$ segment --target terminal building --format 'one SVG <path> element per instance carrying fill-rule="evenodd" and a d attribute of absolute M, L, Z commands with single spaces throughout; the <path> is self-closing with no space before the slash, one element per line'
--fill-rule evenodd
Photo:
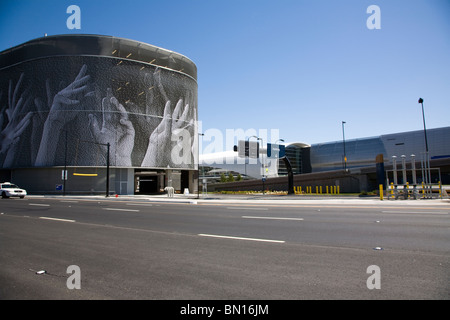
<path fill-rule="evenodd" d="M 422 182 L 422 168 L 426 167 L 426 147 L 424 130 L 397 133 L 365 138 L 310 144 L 302 142 L 286 143 L 285 148 L 285 153 L 290 162 L 298 186 L 340 185 L 343 192 L 356 192 L 377 190 L 379 181 L 376 176 L 377 159 L 382 162 L 385 169 L 384 184 L 393 182 L 393 164 L 395 159 L 397 168 L 400 172 L 402 166 L 401 162 L 404 158 L 408 172 L 407 182 L 411 183 L 410 171 L 413 161 L 417 171 L 418 184 Z M 249 159 L 243 160 L 238 158 L 237 152 L 227 151 L 227 152 L 200 156 L 201 176 L 205 182 L 218 182 L 218 173 L 241 175 L 244 179 L 255 179 L 259 181 L 264 176 L 269 180 L 273 178 L 272 184 L 268 181 L 266 185 L 275 189 L 287 189 L 285 179 L 275 179 L 287 175 L 287 168 L 282 160 L 268 158 L 263 154 L 257 159 Z M 432 183 L 450 184 L 450 127 L 430 129 L 426 130 L 432 178 Z M 245 183 L 239 185 L 223 186 L 224 189 L 245 188 Z M 258 185 L 247 183 L 249 188 L 261 187 Z M 399 174 L 400 183 L 403 177 Z"/>
<path fill-rule="evenodd" d="M 116 194 L 159 193 L 168 185 L 179 191 L 186 189 L 193 191 L 197 185 L 198 154 L 197 67 L 191 60 L 181 54 L 137 41 L 101 35 L 56 35 L 39 38 L 0 52 L 0 180 L 13 182 L 31 193 L 69 193 Z"/>

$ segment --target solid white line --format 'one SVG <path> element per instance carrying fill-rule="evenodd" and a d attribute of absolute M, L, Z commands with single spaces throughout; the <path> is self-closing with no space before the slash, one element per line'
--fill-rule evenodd
<path fill-rule="evenodd" d="M 269 209 L 267 208 L 260 208 L 244 207 L 226 207 L 227 209 L 234 210 L 251 210 L 266 211 Z"/>
<path fill-rule="evenodd" d="M 264 239 L 250 238 L 241 237 L 227 236 L 220 235 L 202 234 L 198 234 L 198 236 L 209 237 L 219 238 L 230 239 L 240 240 L 251 241 L 267 242 L 278 243 L 285 243 L 285 241 L 277 240 Z"/>
<path fill-rule="evenodd" d="M 125 205 L 132 206 L 146 206 L 150 207 L 154 205 L 153 204 L 137 203 L 128 203 Z"/>
<path fill-rule="evenodd" d="M 297 218 L 279 217 L 267 217 L 249 216 L 242 216 L 242 218 L 249 219 L 259 219 L 276 220 L 283 220 L 298 221 L 302 221 L 305 219 L 301 218 Z"/>
<path fill-rule="evenodd" d="M 63 219 L 56 218 L 46 217 L 39 217 L 39 219 L 52 220 L 56 221 L 69 222 L 76 222 L 75 220 Z"/>
<path fill-rule="evenodd" d="M 415 211 L 417 212 L 407 211 L 382 211 L 382 213 L 400 213 L 417 214 L 433 214 L 444 215 L 448 215 L 448 213 L 446 212 L 428 212 L 422 211 L 424 212 Z"/>
<path fill-rule="evenodd" d="M 134 212 L 139 212 L 139 210 L 133 209 L 129 209 L 113 208 L 103 208 L 103 210 L 115 211 L 119 211 Z"/>
<path fill-rule="evenodd" d="M 42 206 L 47 207 L 51 205 L 47 204 L 39 204 L 29 203 L 30 206 Z"/>

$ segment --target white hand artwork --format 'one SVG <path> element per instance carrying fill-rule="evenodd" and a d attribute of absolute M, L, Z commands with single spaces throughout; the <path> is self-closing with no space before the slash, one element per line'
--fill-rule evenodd
<path fill-rule="evenodd" d="M 90 96 L 94 93 L 88 91 L 88 83 L 90 76 L 86 74 L 87 65 L 83 65 L 74 81 L 69 85 L 57 93 L 54 97 L 50 111 L 45 122 L 39 150 L 35 162 L 36 166 L 54 165 L 58 143 L 58 139 L 66 124 L 74 119 L 78 113 L 76 109 L 80 104 L 80 99 L 84 97 Z"/>
<path fill-rule="evenodd" d="M 142 163 L 142 166 L 157 166 L 158 162 L 158 155 L 167 153 L 172 151 L 171 149 L 173 142 L 171 138 L 173 133 L 178 134 L 193 124 L 193 120 L 186 124 L 186 120 L 189 110 L 189 104 L 184 105 L 183 99 L 180 99 L 177 104 L 172 114 L 171 101 L 167 101 L 165 106 L 164 113 L 162 120 L 158 126 L 153 132 L 150 137 L 146 154 Z"/>
<path fill-rule="evenodd" d="M 131 122 L 128 118 L 128 114 L 126 110 L 112 94 L 112 90 L 108 88 L 106 97 L 102 99 L 102 119 L 101 124 L 93 114 L 89 114 L 89 126 L 93 136 L 97 143 L 105 145 L 109 143 L 111 147 L 110 151 L 111 155 L 115 156 L 115 166 L 132 166 L 131 156 L 134 146 L 135 130 Z"/>
<path fill-rule="evenodd" d="M 3 168 L 9 168 L 14 165 L 18 144 L 23 133 L 30 123 L 32 114 L 29 112 L 24 115 L 25 110 L 29 109 L 30 97 L 24 97 L 28 92 L 22 93 L 19 98 L 18 96 L 21 84 L 23 80 L 24 74 L 21 75 L 15 87 L 14 92 L 12 90 L 12 81 L 10 81 L 9 88 L 8 106 L 5 110 L 6 117 L 8 122 L 0 133 L 0 139 L 1 143 L 0 152 L 0 159 L 3 159 Z M 2 128 L 5 118 L 2 110 L 0 120 L 0 129 Z"/>

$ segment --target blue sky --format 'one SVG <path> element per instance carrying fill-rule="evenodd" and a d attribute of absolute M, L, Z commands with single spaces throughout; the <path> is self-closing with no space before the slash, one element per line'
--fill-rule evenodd
<path fill-rule="evenodd" d="M 255 0 L 176 0 L 168 1 L 134 0 L 125 1 L 105 0 L 2 0 L 0 4 L 0 51 L 44 35 L 85 33 L 110 35 L 141 41 L 181 53 L 195 62 L 198 68 L 199 118 L 202 122 L 202 130 L 215 129 L 256 129 L 279 130 L 279 137 L 287 141 L 299 141 L 314 143 L 342 140 L 341 121 L 346 121 L 345 134 L 347 139 L 367 137 L 383 134 L 423 129 L 421 107 L 417 102 L 420 96 L 424 99 L 427 128 L 450 126 L 450 0 L 283 0 L 277 1 Z M 81 10 L 81 30 L 69 30 L 66 25 L 68 5 L 77 4 Z M 370 5 L 378 5 L 381 11 L 381 29 L 368 30 L 366 22 L 371 15 L 365 12 Z"/>

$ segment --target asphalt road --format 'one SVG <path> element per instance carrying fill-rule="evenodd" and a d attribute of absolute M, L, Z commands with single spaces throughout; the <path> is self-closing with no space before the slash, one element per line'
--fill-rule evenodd
<path fill-rule="evenodd" d="M 357 204 L 315 204 L 201 203 L 197 204 L 142 201 L 94 200 L 29 197 L 25 199 L 4 199 L 0 201 L 0 299 L 132 299 L 245 300 L 364 299 L 450 299 L 450 206 L 400 206 Z M 80 267 L 81 289 L 68 289 L 67 282 L 71 274 L 66 271 L 71 264 Z M 368 289 L 368 279 L 375 274 L 368 272 L 369 266 L 379 266 L 378 281 L 380 288 Z M 44 275 L 35 273 L 45 269 Z"/>

